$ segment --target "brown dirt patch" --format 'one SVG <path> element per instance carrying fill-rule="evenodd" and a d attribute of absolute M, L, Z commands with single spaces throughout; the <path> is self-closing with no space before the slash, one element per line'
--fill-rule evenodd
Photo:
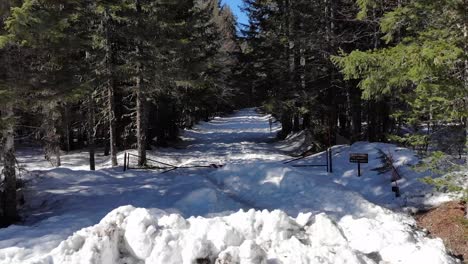
<path fill-rule="evenodd" d="M 434 209 L 416 215 L 416 219 L 420 227 L 427 229 L 432 237 L 440 237 L 444 242 L 447 248 L 455 255 L 463 258 L 464 263 L 468 263 L 468 219 L 464 219 L 465 211 L 465 204 L 461 202 L 448 202 Z"/>

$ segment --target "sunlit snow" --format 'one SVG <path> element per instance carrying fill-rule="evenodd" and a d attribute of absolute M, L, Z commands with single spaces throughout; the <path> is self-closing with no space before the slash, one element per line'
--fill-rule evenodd
<path fill-rule="evenodd" d="M 302 135 L 296 135 L 283 142 L 274 142 L 275 133 L 279 128 L 277 124 L 270 133 L 269 116 L 260 114 L 253 109 L 246 109 L 227 117 L 219 117 L 183 133 L 183 148 L 158 149 L 149 153 L 150 158 L 177 165 L 195 165 L 226 164 L 221 168 L 181 169 L 162 174 L 156 171 L 140 170 L 122 171 L 122 167 L 111 168 L 107 157 L 98 157 L 98 172 L 87 171 L 86 152 L 71 153 L 63 157 L 64 167 L 51 168 L 36 149 L 20 149 L 18 158 L 31 173 L 22 176 L 29 182 L 25 191 L 25 223 L 0 230 L 0 263 L 123 263 L 219 263 L 412 263 L 457 263 L 448 255 L 441 239 L 432 239 L 415 227 L 415 221 L 405 213 L 406 209 L 440 202 L 441 197 L 432 196 L 429 188 L 417 180 L 420 176 L 407 166 L 418 162 L 417 158 L 411 151 L 386 144 L 359 142 L 349 146 L 337 146 L 333 147 L 334 173 L 327 173 L 324 167 L 292 167 L 281 162 L 291 158 L 283 151 L 291 151 L 301 145 Z M 374 169 L 381 166 L 378 149 L 392 154 L 403 175 L 400 185 L 402 197 L 396 198 L 391 191 L 390 174 L 378 174 Z M 369 153 L 369 163 L 362 166 L 363 176 L 358 178 L 356 164 L 348 163 L 349 153 L 358 151 Z M 324 163 L 324 152 L 292 164 L 311 164 Z M 119 153 L 119 163 L 123 158 L 123 153 Z"/>

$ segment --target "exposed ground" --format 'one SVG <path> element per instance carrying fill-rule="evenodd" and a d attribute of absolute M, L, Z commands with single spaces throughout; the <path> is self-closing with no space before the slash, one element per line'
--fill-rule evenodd
<path fill-rule="evenodd" d="M 426 212 L 421 213 L 416 216 L 418 223 L 422 228 L 427 229 L 430 234 L 435 237 L 439 237 L 443 239 L 444 243 L 456 256 L 464 259 L 464 263 L 468 263 L 468 219 L 465 218 L 465 204 L 457 201 L 451 201 L 443 204 L 436 208 Z"/>

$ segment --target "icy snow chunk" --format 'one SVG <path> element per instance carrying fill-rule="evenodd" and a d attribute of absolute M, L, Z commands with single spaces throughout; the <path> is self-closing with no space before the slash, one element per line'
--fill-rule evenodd
<path fill-rule="evenodd" d="M 239 247 L 228 247 L 228 248 L 221 252 L 216 260 L 215 264 L 229 264 L 240 263 L 239 254 Z"/>
<path fill-rule="evenodd" d="M 123 234 L 121 228 L 125 223 L 126 219 L 135 208 L 131 206 L 123 206 L 111 212 L 101 220 L 100 224 L 88 228 L 82 229 L 66 240 L 60 243 L 60 245 L 51 252 L 50 256 L 46 256 L 36 263 L 68 263 L 72 264 L 91 263 L 111 264 L 116 263 L 119 255 L 119 243 Z"/>
<path fill-rule="evenodd" d="M 266 252 L 258 245 L 253 241 L 251 240 L 247 240 L 239 247 L 240 264 L 265 264 L 267 263 Z"/>
<path fill-rule="evenodd" d="M 258 230 L 258 225 L 256 220 L 256 216 L 257 212 L 252 209 L 244 213 L 244 211 L 239 209 L 239 212 L 226 216 L 225 219 L 229 224 L 245 236 L 245 239 L 253 239 L 257 236 Z"/>
<path fill-rule="evenodd" d="M 126 219 L 136 208 L 132 206 L 128 205 L 129 206 L 122 206 L 114 210 L 109 213 L 100 221 L 100 225 L 109 225 L 113 224 L 117 226 L 119 226 L 123 225 L 126 220 Z"/>
<path fill-rule="evenodd" d="M 149 212 L 145 209 L 138 208 L 133 211 L 127 218 L 127 223 L 124 235 L 126 244 L 128 248 L 133 255 L 139 259 L 144 259 L 148 257 L 153 247 L 153 243 L 157 229 L 157 220 L 151 216 Z"/>
<path fill-rule="evenodd" d="M 311 235 L 311 243 L 317 245 L 337 246 L 341 246 L 347 244 L 347 241 L 342 231 L 335 222 L 331 219 L 326 215 L 326 214 L 322 213 L 315 216 L 315 223 L 307 229 L 307 233 Z"/>
<path fill-rule="evenodd" d="M 178 264 L 182 263 L 182 256 L 179 254 L 182 250 L 182 245 L 180 245 L 180 240 L 182 236 L 177 230 L 166 229 L 161 231 L 154 243 L 153 249 L 150 255 L 146 260 L 145 263 L 151 264 L 155 263 L 168 264 Z"/>
<path fill-rule="evenodd" d="M 74 236 L 63 242 L 55 249 L 52 252 L 53 263 L 67 263 L 71 264 L 92 263 L 113 264 L 117 262 L 118 251 L 119 232 L 118 228 L 114 225 L 108 226 L 96 226 L 78 231 Z"/>
<path fill-rule="evenodd" d="M 209 259 L 211 254 L 212 248 L 212 243 L 209 241 L 203 238 L 197 237 L 189 237 L 185 242 L 182 251 L 182 259 L 184 264 L 190 264 L 195 262 L 195 260 L 200 259 Z"/>
<path fill-rule="evenodd" d="M 344 232 L 347 236 L 349 240 L 352 247 L 359 250 L 364 253 L 367 254 L 380 251 L 384 245 L 383 246 L 386 234 L 389 239 L 393 239 L 391 233 L 388 233 L 386 228 L 381 228 L 384 223 L 371 219 L 362 218 L 355 220 L 350 216 L 345 216 L 347 217 L 342 218 L 340 222 L 342 225 Z"/>
<path fill-rule="evenodd" d="M 322 213 L 315 216 L 315 221 L 306 231 L 309 235 L 309 239 L 311 244 L 312 250 L 311 258 L 313 263 L 332 263 L 336 264 L 341 263 L 374 263 L 373 261 L 367 258 L 360 252 L 355 250 L 350 247 L 346 238 L 338 224 L 325 214 Z"/>
<path fill-rule="evenodd" d="M 35 264 L 61 263 L 66 264 L 112 264 L 193 264 L 203 259 L 217 264 L 262 264 L 271 263 L 294 264 L 319 263 L 353 263 L 365 264 L 388 263 L 456 263 L 447 253 L 441 241 L 427 238 L 410 226 L 411 222 L 402 215 L 392 216 L 380 215 L 374 219 L 345 217 L 337 222 L 324 213 L 313 216 L 311 213 L 300 214 L 295 220 L 282 211 L 239 211 L 228 216 L 208 218 L 196 217 L 185 219 L 176 214 L 168 215 L 158 212 L 126 206 L 112 211 L 97 225 L 80 230 L 64 241 L 50 253 L 35 260 Z"/>
<path fill-rule="evenodd" d="M 235 229 L 231 226 L 229 226 L 226 222 L 222 221 L 217 221 L 211 224 L 206 236 L 208 240 L 212 242 L 216 251 L 216 252 L 220 252 L 230 246 L 240 246 L 244 239 L 242 235 Z"/>
<path fill-rule="evenodd" d="M 386 248 L 381 251 L 382 259 L 387 261 L 390 263 L 395 263 L 410 264 L 414 263 L 437 264 L 444 264 L 455 263 L 453 260 L 447 257 L 447 254 L 444 246 L 442 240 L 438 239 L 431 239 L 423 238 L 422 240 L 416 243 L 408 244 L 395 244 L 391 246 Z"/>
<path fill-rule="evenodd" d="M 299 213 L 297 217 L 296 218 L 296 222 L 299 226 L 303 227 L 308 224 L 311 219 L 312 215 L 312 213 L 311 212 L 307 213 L 301 213 L 303 212 Z"/>
<path fill-rule="evenodd" d="M 264 209 L 257 218 L 257 223 L 259 223 L 259 227 L 258 227 L 261 231 L 257 240 L 264 242 L 272 242 L 273 244 L 279 241 L 285 240 L 289 239 L 292 235 L 298 231 L 299 227 L 295 221 L 285 213 L 283 211 L 277 210 L 270 213 Z"/>
<path fill-rule="evenodd" d="M 166 215 L 160 218 L 158 222 L 159 225 L 166 228 L 185 229 L 186 229 L 189 227 L 189 223 L 181 216 L 176 214 L 172 214 L 170 215 Z"/>

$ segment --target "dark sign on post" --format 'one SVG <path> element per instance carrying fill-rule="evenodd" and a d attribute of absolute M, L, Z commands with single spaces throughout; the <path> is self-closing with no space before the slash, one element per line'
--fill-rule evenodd
<path fill-rule="evenodd" d="M 368 163 L 368 154 L 358 153 L 351 153 L 350 156 L 350 162 L 353 163 Z"/>
<path fill-rule="evenodd" d="M 348 160 L 352 163 L 358 163 L 358 176 L 361 176 L 360 164 L 363 163 L 368 163 L 368 154 L 362 153 L 351 153 L 350 156 L 350 160 Z"/>

